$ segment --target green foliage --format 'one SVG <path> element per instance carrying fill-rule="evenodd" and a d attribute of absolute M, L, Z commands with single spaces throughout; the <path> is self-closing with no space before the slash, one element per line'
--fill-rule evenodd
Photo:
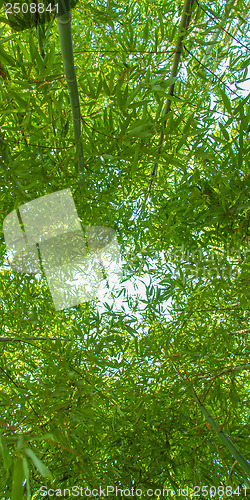
<path fill-rule="evenodd" d="M 57 26 L 49 16 L 35 26 L 33 17 L 11 18 L 1 9 L 0 76 L 1 275 L 0 286 L 1 313 L 0 362 L 0 495 L 4 500 L 41 499 L 40 487 L 67 488 L 77 485 L 91 489 L 112 485 L 124 488 L 140 487 L 145 498 L 147 488 L 171 488 L 175 493 L 179 487 L 201 485 L 239 487 L 240 497 L 244 498 L 243 486 L 249 487 L 248 469 L 242 467 L 215 429 L 221 430 L 248 463 L 250 458 L 249 430 L 249 147 L 250 93 L 242 90 L 247 84 L 249 59 L 248 8 L 243 0 L 227 3 L 193 4 L 189 24 L 185 33 L 180 28 L 184 2 L 164 0 L 160 2 L 79 1 L 71 14 L 75 64 L 80 100 L 85 180 L 81 184 L 77 164 L 79 153 L 75 141 L 69 94 L 65 79 Z M 16 273 L 8 266 L 2 224 L 6 214 L 32 199 L 69 187 L 72 191 L 78 213 L 85 225 L 113 227 L 118 235 L 123 261 L 123 281 L 116 294 L 55 313 L 48 287 L 43 277 Z M 180 35 L 184 35 L 178 67 L 173 77 L 175 50 Z"/>

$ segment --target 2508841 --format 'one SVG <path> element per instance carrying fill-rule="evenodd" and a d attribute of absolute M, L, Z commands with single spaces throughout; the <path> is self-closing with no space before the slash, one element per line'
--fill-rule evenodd
<path fill-rule="evenodd" d="M 241 495 L 240 487 L 234 488 L 230 486 L 210 486 L 210 487 L 206 485 L 206 486 L 199 487 L 201 486 L 195 486 L 194 488 L 194 492 L 192 493 L 192 497 L 197 497 L 201 498 L 202 497 L 217 498 L 223 496 L 223 498 L 228 497 L 238 496 Z M 244 494 L 242 495 L 246 496 L 246 487 L 242 486 L 243 491 L 244 489 Z"/>
<path fill-rule="evenodd" d="M 8 15 L 13 13 L 18 14 L 22 12 L 23 14 L 30 12 L 30 13 L 34 13 L 38 12 L 39 13 L 50 12 L 54 11 L 58 14 L 58 3 L 53 5 L 50 2 L 47 6 L 43 3 L 16 3 L 12 4 L 7 2 L 5 11 Z"/>

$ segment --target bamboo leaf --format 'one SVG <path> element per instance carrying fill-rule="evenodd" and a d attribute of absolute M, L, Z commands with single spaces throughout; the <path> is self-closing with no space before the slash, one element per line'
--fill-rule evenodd
<path fill-rule="evenodd" d="M 49 51 L 47 56 L 46 57 L 47 73 L 49 74 L 51 72 L 55 59 L 55 45 L 53 42 L 50 47 L 50 51 Z"/>
<path fill-rule="evenodd" d="M 12 487 L 11 500 L 23 500 L 23 482 L 25 477 L 24 475 L 23 462 L 23 458 L 19 458 L 15 461 L 14 466 L 13 476 L 12 483 Z"/>
<path fill-rule="evenodd" d="M 25 448 L 23 451 L 32 461 L 35 466 L 43 477 L 48 478 L 52 477 L 51 476 L 51 473 L 47 467 L 45 465 L 35 454 L 30 448 Z"/>
<path fill-rule="evenodd" d="M 3 459 L 4 468 L 7 470 L 10 468 L 12 460 L 5 442 L 3 437 L 0 433 L 0 441 L 1 451 Z"/>
<path fill-rule="evenodd" d="M 31 498 L 30 482 L 29 477 L 29 468 L 28 463 L 26 459 L 27 458 L 23 458 L 23 466 L 24 474 L 26 482 L 27 492 L 27 499 L 30 500 Z"/>
<path fill-rule="evenodd" d="M 138 163 L 139 149 L 140 148 L 136 148 L 133 161 L 131 172 L 132 179 L 133 179 L 137 168 Z"/>
<path fill-rule="evenodd" d="M 222 126 L 224 125 L 220 122 L 219 121 L 219 126 L 221 130 L 223 135 L 228 142 L 230 139 L 229 133 L 227 131 L 225 126 Z"/>
<path fill-rule="evenodd" d="M 3 48 L 1 42 L 0 44 L 0 57 L 3 62 L 13 67 L 17 66 L 15 61 Z"/>
<path fill-rule="evenodd" d="M 29 43 L 31 58 L 31 60 L 35 60 L 36 56 L 36 48 L 34 42 L 32 33 L 30 33 L 29 38 Z"/>
<path fill-rule="evenodd" d="M 223 101 L 225 108 L 228 112 L 231 116 L 233 112 L 230 100 L 227 95 L 223 89 L 224 88 L 219 88 L 219 91 Z"/>

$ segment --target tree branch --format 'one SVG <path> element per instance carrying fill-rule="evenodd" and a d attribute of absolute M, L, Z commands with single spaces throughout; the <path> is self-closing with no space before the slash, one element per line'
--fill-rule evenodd
<path fill-rule="evenodd" d="M 250 363 L 247 363 L 242 365 L 230 366 L 225 368 L 221 371 L 218 373 L 203 375 L 199 376 L 198 379 L 212 379 L 220 377 L 222 375 L 230 373 L 235 373 L 240 372 L 244 370 L 250 370 Z"/>

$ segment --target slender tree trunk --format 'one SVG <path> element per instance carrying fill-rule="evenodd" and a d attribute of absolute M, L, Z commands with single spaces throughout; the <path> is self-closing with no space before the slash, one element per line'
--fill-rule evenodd
<path fill-rule="evenodd" d="M 79 97 L 74 62 L 73 49 L 72 36 L 71 23 L 70 0 L 58 0 L 58 11 L 56 15 L 58 24 L 58 29 L 63 62 L 64 70 L 68 88 L 72 112 L 73 118 L 74 135 L 76 143 L 76 147 L 79 148 L 79 155 L 78 164 L 80 173 L 83 179 L 84 169 L 83 149 L 81 139 L 81 121 Z"/>

